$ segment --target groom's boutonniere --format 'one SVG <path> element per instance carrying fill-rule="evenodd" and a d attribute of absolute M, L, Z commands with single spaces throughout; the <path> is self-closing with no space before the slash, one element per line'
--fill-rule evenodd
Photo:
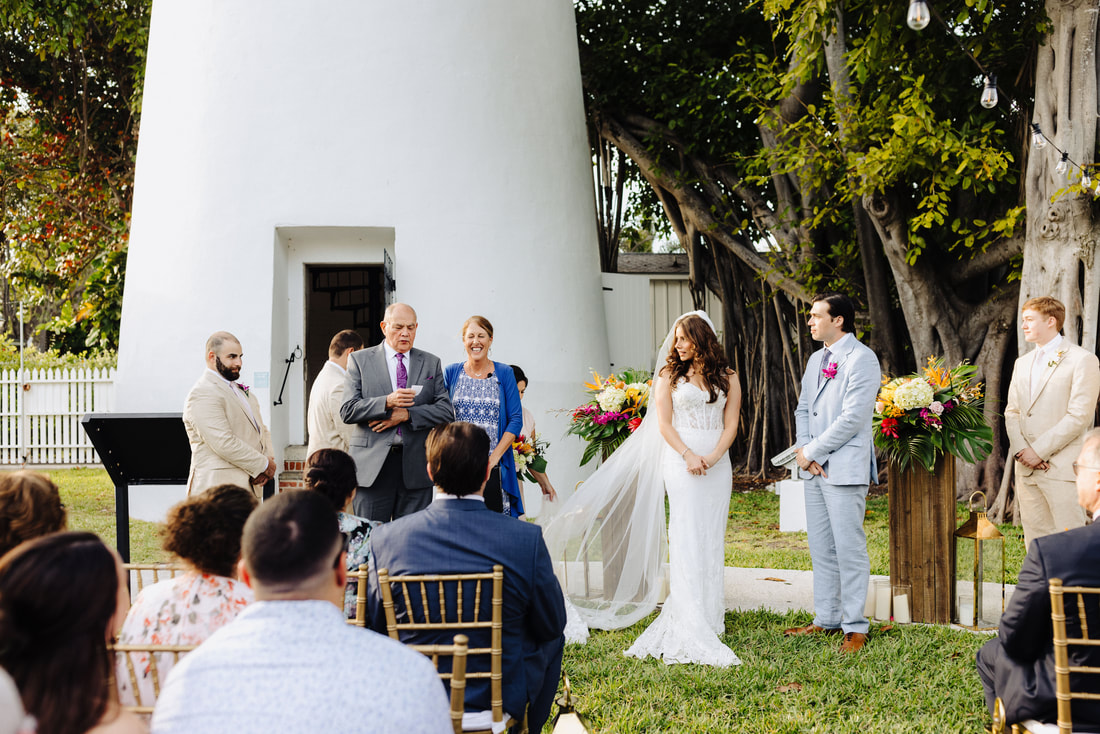
<path fill-rule="evenodd" d="M 1066 354 L 1068 350 L 1066 349 L 1062 349 L 1057 351 L 1053 358 L 1047 362 L 1047 367 L 1053 367 L 1060 363 Z"/>
<path fill-rule="evenodd" d="M 821 371 L 824 378 L 828 380 L 836 378 L 838 363 L 834 361 L 827 364 L 827 366 L 823 367 Z"/>
<path fill-rule="evenodd" d="M 247 395 L 249 394 L 250 386 L 246 385 L 242 383 L 239 382 L 235 384 Z"/>

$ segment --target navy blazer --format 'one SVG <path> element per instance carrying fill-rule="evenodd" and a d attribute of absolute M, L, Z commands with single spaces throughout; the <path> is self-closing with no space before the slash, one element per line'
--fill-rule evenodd
<path fill-rule="evenodd" d="M 1035 539 L 1031 545 L 1020 571 L 1016 589 L 1000 621 L 999 638 L 1013 670 L 1002 671 L 1001 684 L 998 690 L 1004 700 L 1010 722 L 1029 717 L 1053 719 L 1056 708 L 1054 684 L 1055 665 L 1054 661 L 1049 580 L 1060 577 L 1066 586 L 1100 586 L 1100 567 L 1095 560 L 1100 557 L 1100 522 L 1087 526 Z M 1071 647 L 1068 661 L 1071 666 L 1085 665 L 1100 666 L 1100 648 Z M 1075 731 L 1078 720 L 1100 722 L 1100 702 L 1076 700 L 1073 704 Z M 1066 631 L 1069 637 L 1079 636 L 1081 627 L 1077 612 L 1076 595 L 1066 595 Z M 1100 627 L 1100 613 L 1094 603 L 1086 607 L 1090 636 L 1095 638 Z M 1090 676 L 1091 685 L 1085 689 L 1100 692 L 1094 676 Z M 1074 683 L 1075 690 L 1081 690 L 1080 683 Z"/>
<path fill-rule="evenodd" d="M 541 688 L 545 671 L 551 657 L 561 654 L 566 617 L 564 600 L 540 527 L 491 511 L 479 500 L 446 499 L 434 501 L 427 509 L 377 527 L 371 534 L 372 561 L 368 592 L 368 625 L 386 635 L 385 617 L 378 585 L 377 569 L 386 568 L 391 575 L 478 572 L 492 571 L 492 566 L 499 563 L 504 569 L 503 629 L 503 703 L 506 712 L 521 718 L 527 704 Z M 490 710 L 490 682 L 486 679 L 467 681 L 466 702 L 469 710 Z M 451 644 L 454 632 L 430 631 L 404 636 L 401 641 L 412 644 Z M 488 629 L 470 632 L 470 647 L 488 647 L 490 633 Z M 483 594 L 483 618 L 489 619 L 491 588 Z M 488 661 L 471 659 L 468 670 L 488 670 Z M 463 602 L 472 606 L 473 599 L 468 595 Z M 394 600 L 400 614 L 402 605 Z"/>

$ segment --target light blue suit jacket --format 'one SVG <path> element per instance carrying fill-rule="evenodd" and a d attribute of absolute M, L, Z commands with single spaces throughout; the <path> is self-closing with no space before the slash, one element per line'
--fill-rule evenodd
<path fill-rule="evenodd" d="M 803 376 L 799 401 L 795 410 L 797 442 L 806 458 L 821 464 L 827 476 L 823 481 L 835 485 L 864 485 L 877 480 L 877 467 L 872 438 L 872 419 L 876 397 L 881 383 L 881 373 L 876 354 L 848 333 L 832 347 L 830 361 L 836 363 L 836 377 L 819 381 L 824 350 L 820 349 L 810 356 Z M 810 478 L 809 472 L 800 471 L 801 478 Z"/>

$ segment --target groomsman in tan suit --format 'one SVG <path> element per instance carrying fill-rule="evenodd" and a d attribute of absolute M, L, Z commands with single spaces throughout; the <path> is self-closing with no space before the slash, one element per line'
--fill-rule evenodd
<path fill-rule="evenodd" d="M 319 449 L 328 448 L 349 452 L 352 426 L 344 422 L 340 416 L 348 359 L 353 352 L 363 348 L 364 342 L 361 336 L 353 330 L 342 330 L 333 337 L 328 350 L 329 358 L 314 381 L 310 394 L 307 419 L 308 435 L 307 457 Z"/>
<path fill-rule="evenodd" d="M 1016 493 L 1027 548 L 1035 538 L 1085 525 L 1085 516 L 1077 500 L 1074 465 L 1085 435 L 1092 426 L 1100 388 L 1100 365 L 1095 354 L 1067 341 L 1060 333 L 1065 317 L 1065 306 L 1053 297 L 1030 298 L 1022 307 L 1021 325 L 1026 340 L 1037 347 L 1015 361 L 1004 418 L 1014 458 Z"/>
<path fill-rule="evenodd" d="M 263 423 L 259 403 L 248 387 L 238 382 L 242 365 L 242 350 L 239 340 L 228 332 L 215 332 L 206 342 L 206 370 L 190 391 L 185 402 L 183 418 L 192 452 L 188 483 L 188 494 L 201 492 L 213 486 L 228 483 L 251 488 L 258 496 L 263 485 L 275 476 L 276 469 L 269 430 Z"/>

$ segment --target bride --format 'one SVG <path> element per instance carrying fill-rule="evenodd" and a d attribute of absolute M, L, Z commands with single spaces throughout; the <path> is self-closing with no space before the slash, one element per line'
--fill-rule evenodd
<path fill-rule="evenodd" d="M 630 626 L 650 614 L 657 605 L 667 576 L 669 592 L 661 613 L 625 654 L 637 657 L 653 656 L 669 663 L 695 663 L 727 667 L 741 662 L 718 638 L 724 628 L 724 543 L 733 474 L 727 453 L 737 431 L 741 390 L 735 374 L 729 370 L 710 320 L 702 310 L 681 315 L 658 352 L 649 412 L 637 430 L 563 506 L 543 532 L 553 558 L 563 561 L 556 567 L 573 611 L 591 627 L 613 630 Z M 664 499 L 667 492 L 670 518 L 666 541 Z"/>

